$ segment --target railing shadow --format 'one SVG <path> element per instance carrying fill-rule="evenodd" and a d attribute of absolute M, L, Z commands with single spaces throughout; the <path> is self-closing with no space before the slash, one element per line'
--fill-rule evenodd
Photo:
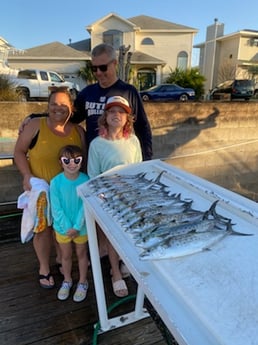
<path fill-rule="evenodd" d="M 173 122 L 164 126 L 164 133 L 155 135 L 155 128 L 153 131 L 153 146 L 154 158 L 164 159 L 173 155 L 174 151 L 183 146 L 189 142 L 197 138 L 203 130 L 204 130 L 216 127 L 216 118 L 219 116 L 220 112 L 216 107 L 213 107 L 213 112 L 204 118 L 198 118 L 194 116 L 189 116 L 186 120 L 177 122 Z M 168 129 L 172 127 L 174 128 L 172 130 Z M 159 133 L 161 128 L 159 127 Z"/>

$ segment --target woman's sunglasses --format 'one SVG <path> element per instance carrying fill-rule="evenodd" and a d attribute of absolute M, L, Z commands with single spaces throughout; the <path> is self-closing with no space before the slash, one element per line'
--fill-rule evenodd
<path fill-rule="evenodd" d="M 77 165 L 81 164 L 83 157 L 81 156 L 79 156 L 75 158 L 68 158 L 63 156 L 63 157 L 60 158 L 61 162 L 65 165 L 69 165 L 72 162 Z"/>
<path fill-rule="evenodd" d="M 112 60 L 106 64 L 100 65 L 91 65 L 91 67 L 90 67 L 92 72 L 95 72 L 93 73 L 97 72 L 98 68 L 101 72 L 106 72 L 108 68 L 109 64 L 114 60 Z"/>

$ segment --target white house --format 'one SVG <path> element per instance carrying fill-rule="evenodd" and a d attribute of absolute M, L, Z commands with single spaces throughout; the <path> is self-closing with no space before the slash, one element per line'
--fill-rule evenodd
<path fill-rule="evenodd" d="M 54 42 L 44 45 L 28 49 L 22 54 L 9 54 L 8 62 L 14 68 L 28 68 L 28 67 L 54 70 L 64 75 L 67 79 L 76 77 L 80 67 L 85 66 L 85 62 L 90 59 L 90 49 L 99 43 L 106 42 L 113 44 L 118 50 L 120 46 L 130 47 L 129 51 L 131 56 L 130 64 L 132 72 L 131 81 L 137 84 L 137 80 L 140 88 L 145 88 L 165 81 L 171 70 L 179 67 L 184 69 L 191 66 L 193 43 L 194 37 L 198 30 L 190 27 L 143 15 L 130 18 L 124 18 L 114 13 L 111 13 L 88 26 L 86 28 L 91 38 L 78 42 L 71 42 L 66 46 L 59 42 Z"/>
<path fill-rule="evenodd" d="M 11 52 L 17 52 L 17 50 L 7 42 L 4 38 L 0 37 L 0 72 L 2 75 L 6 75 L 15 74 L 16 72 L 16 70 L 11 69 L 8 62 L 8 54 Z"/>
<path fill-rule="evenodd" d="M 126 46 L 132 54 L 130 62 L 133 72 L 133 79 L 140 81 L 140 88 L 145 88 L 165 81 L 171 70 L 177 67 L 185 69 L 191 67 L 192 52 L 194 36 L 199 30 L 190 27 L 143 15 L 138 16 L 126 19 L 114 13 L 111 13 L 86 27 L 91 37 L 91 48 L 103 42 L 110 43 L 118 50 L 120 46 Z M 76 49 L 74 44 L 70 45 Z"/>

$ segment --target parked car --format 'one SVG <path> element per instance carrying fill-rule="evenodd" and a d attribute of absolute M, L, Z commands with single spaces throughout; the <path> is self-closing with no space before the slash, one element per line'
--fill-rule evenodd
<path fill-rule="evenodd" d="M 195 97 L 195 93 L 194 89 L 190 88 L 184 88 L 176 84 L 159 84 L 161 85 L 156 85 L 148 89 L 140 91 L 140 95 L 143 101 L 150 101 L 148 100 L 157 101 L 165 101 L 178 100 L 184 102 L 182 101 L 193 100 Z"/>
<path fill-rule="evenodd" d="M 19 71 L 16 77 L 12 77 L 12 81 L 15 85 L 17 91 L 21 96 L 23 101 L 27 101 L 35 99 L 42 99 L 46 100 L 49 95 L 49 88 L 54 86 L 61 87 L 59 86 L 65 87 L 69 90 L 73 98 L 75 98 L 79 91 L 79 86 L 74 83 L 66 81 L 64 79 L 61 75 L 56 72 L 44 70 L 32 69 L 27 69 Z"/>
<path fill-rule="evenodd" d="M 256 83 L 254 89 L 254 95 L 257 99 L 258 95 L 258 83 Z"/>
<path fill-rule="evenodd" d="M 220 84 L 211 91 L 210 95 L 210 99 L 212 99 L 213 100 L 227 98 L 224 96 L 228 96 L 231 100 L 234 99 L 242 99 L 249 100 L 254 94 L 254 84 L 253 80 L 247 79 L 235 80 L 237 79 L 234 80 L 229 80 L 224 82 Z"/>

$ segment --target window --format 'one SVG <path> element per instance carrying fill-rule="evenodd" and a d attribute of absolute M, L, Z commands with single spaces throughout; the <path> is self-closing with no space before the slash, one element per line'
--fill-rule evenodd
<path fill-rule="evenodd" d="M 41 71 L 40 70 L 40 74 L 41 80 L 48 81 L 48 77 L 47 72 Z"/>
<path fill-rule="evenodd" d="M 60 77 L 56 74 L 52 72 L 49 72 L 51 81 L 54 82 L 62 82 L 62 78 L 61 80 Z"/>
<path fill-rule="evenodd" d="M 141 43 L 143 45 L 154 45 L 154 43 L 152 39 L 148 37 L 147 37 L 143 39 Z"/>
<path fill-rule="evenodd" d="M 177 60 L 177 67 L 180 69 L 185 70 L 187 69 L 188 59 L 188 55 L 185 51 L 181 51 L 178 55 Z"/>
<path fill-rule="evenodd" d="M 103 42 L 112 45 L 117 51 L 121 45 L 122 47 L 123 41 L 123 32 L 122 32 L 118 30 L 109 30 L 103 33 Z"/>
<path fill-rule="evenodd" d="M 18 78 L 25 79 L 37 79 L 36 71 L 34 70 L 21 70 L 23 71 L 19 71 L 18 76 Z"/>

